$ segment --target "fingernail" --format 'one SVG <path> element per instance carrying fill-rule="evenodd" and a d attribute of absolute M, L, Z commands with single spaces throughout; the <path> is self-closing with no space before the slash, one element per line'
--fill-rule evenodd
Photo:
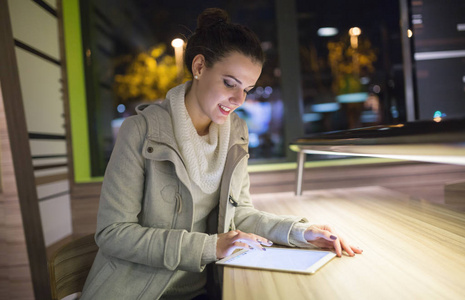
<path fill-rule="evenodd" d="M 250 246 L 248 246 L 250 250 L 251 250 L 255 249 L 253 247 L 249 245 Z"/>
<path fill-rule="evenodd" d="M 266 251 L 266 248 L 262 248 L 263 251 Z"/>
<path fill-rule="evenodd" d="M 332 235 L 329 237 L 333 240 L 336 240 L 337 238 L 337 236 L 333 235 Z"/>
<path fill-rule="evenodd" d="M 268 244 L 272 245 L 274 243 L 270 240 L 266 240 L 268 241 Z"/>

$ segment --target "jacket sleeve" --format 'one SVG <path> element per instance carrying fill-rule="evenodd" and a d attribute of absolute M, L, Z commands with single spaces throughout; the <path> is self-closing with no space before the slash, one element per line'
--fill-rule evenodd
<path fill-rule="evenodd" d="M 290 246 L 294 246 L 290 241 L 290 233 L 296 223 L 304 223 L 308 221 L 304 218 L 293 216 L 281 216 L 257 210 L 253 206 L 251 199 L 249 190 L 250 184 L 249 175 L 247 169 L 247 160 L 244 160 L 237 168 L 236 172 L 244 175 L 236 177 L 235 175 L 233 180 L 241 180 L 241 182 L 232 183 L 240 187 L 239 195 L 236 200 L 238 204 L 235 211 L 234 220 L 236 227 L 242 231 L 257 234 L 271 240 L 275 243 Z"/>
<path fill-rule="evenodd" d="M 96 239 L 97 244 L 105 255 L 132 262 L 149 266 L 165 268 L 169 270 L 181 269 L 194 272 L 201 272 L 204 267 L 201 262 L 204 245 L 208 235 L 203 233 L 191 233 L 184 230 L 144 227 L 140 225 L 139 216 L 142 212 L 142 203 L 144 196 L 145 173 L 144 168 L 145 160 L 141 153 L 146 131 L 146 122 L 143 116 L 133 116 L 124 121 L 119 131 L 117 140 L 105 173 L 101 194 L 98 213 Z"/>

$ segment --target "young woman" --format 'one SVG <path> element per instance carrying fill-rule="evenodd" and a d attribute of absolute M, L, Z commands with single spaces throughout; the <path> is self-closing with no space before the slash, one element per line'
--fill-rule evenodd
<path fill-rule="evenodd" d="M 261 252 L 273 243 L 304 247 L 333 247 L 339 257 L 344 249 L 351 257 L 362 250 L 351 246 L 327 225 L 311 225 L 303 218 L 277 216 L 254 209 L 249 194 L 249 179 L 247 171 L 248 147 L 248 131 L 244 121 L 232 112 L 244 103 L 247 94 L 255 85 L 261 73 L 264 57 L 259 41 L 255 34 L 243 26 L 229 23 L 227 15 L 222 9 L 207 9 L 198 17 L 198 28 L 188 41 L 186 51 L 186 64 L 194 79 L 171 90 L 161 104 L 140 106 L 137 116 L 130 117 L 123 123 L 104 178 L 98 215 L 96 242 L 100 248 L 84 288 L 82 299 L 206 299 L 207 275 L 205 266 L 230 254 L 236 249 L 248 248 Z"/>

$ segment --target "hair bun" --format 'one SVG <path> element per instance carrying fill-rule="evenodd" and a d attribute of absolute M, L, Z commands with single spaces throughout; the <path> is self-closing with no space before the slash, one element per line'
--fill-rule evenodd
<path fill-rule="evenodd" d="M 228 13 L 224 10 L 217 8 L 207 8 L 199 15 L 197 21 L 197 25 L 198 29 L 205 29 L 215 25 L 222 22 L 227 23 L 231 22 L 230 21 Z"/>

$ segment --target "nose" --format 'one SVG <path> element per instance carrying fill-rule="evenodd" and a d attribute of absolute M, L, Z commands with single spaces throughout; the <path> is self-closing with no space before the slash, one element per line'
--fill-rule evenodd
<path fill-rule="evenodd" d="M 238 107 L 242 105 L 244 102 L 246 98 L 246 93 L 243 91 L 239 89 L 238 89 L 236 90 L 235 90 L 229 99 L 230 103 Z"/>

